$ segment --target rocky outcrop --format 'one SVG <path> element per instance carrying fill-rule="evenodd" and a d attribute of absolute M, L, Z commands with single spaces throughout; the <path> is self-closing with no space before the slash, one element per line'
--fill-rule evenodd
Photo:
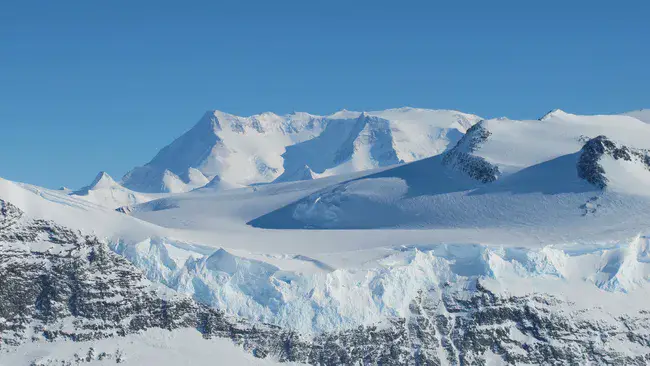
<path fill-rule="evenodd" d="M 607 186 L 608 180 L 606 176 L 604 168 L 601 166 L 600 161 L 603 156 L 609 156 L 616 160 L 621 160 L 630 162 L 634 161 L 642 164 L 646 169 L 650 170 L 650 156 L 647 151 L 616 144 L 605 136 L 601 135 L 587 141 L 581 150 L 579 160 L 577 166 L 578 176 L 597 187 L 603 189 Z"/>
<path fill-rule="evenodd" d="M 470 128 L 457 144 L 456 146 L 444 154 L 443 159 L 443 164 L 461 171 L 476 180 L 482 183 L 489 183 L 497 180 L 500 174 L 498 167 L 490 163 L 483 158 L 472 154 L 488 139 L 491 133 L 485 127 L 483 122 L 479 122 Z"/>
<path fill-rule="evenodd" d="M 138 269 L 125 259 L 111 251 L 106 244 L 91 236 L 85 236 L 57 225 L 50 221 L 26 219 L 21 211 L 10 203 L 0 200 L 1 213 L 0 222 L 0 348 L 6 348 L 37 339 L 55 340 L 62 338 L 79 341 L 124 335 L 151 328 L 171 329 L 193 327 L 208 337 L 213 336 L 228 337 L 256 352 L 255 342 L 262 344 L 282 341 L 273 337 L 265 338 L 264 342 L 255 340 L 267 332 L 280 333 L 279 328 L 261 324 L 254 327 L 236 319 L 229 319 L 220 312 L 198 303 L 190 298 L 178 295 L 167 289 L 149 282 Z"/>
<path fill-rule="evenodd" d="M 67 229 L 49 221 L 31 219 L 13 205 L 0 199 L 0 351 L 9 352 L 13 346 L 39 339 L 53 341 L 64 339 L 78 341 L 120 336 L 151 328 L 173 329 L 194 328 L 204 336 L 229 338 L 258 357 L 323 365 L 363 364 L 368 365 L 485 365 L 488 357 L 497 357 L 507 364 L 567 365 L 644 365 L 650 363 L 650 312 L 613 316 L 600 312 L 597 307 L 588 311 L 580 310 L 562 300 L 546 294 L 515 296 L 493 292 L 480 277 L 466 277 L 463 283 L 444 283 L 437 287 L 422 289 L 409 307 L 409 317 L 391 319 L 387 323 L 316 335 L 302 335 L 289 329 L 235 318 L 150 282 L 136 267 L 96 238 Z"/>

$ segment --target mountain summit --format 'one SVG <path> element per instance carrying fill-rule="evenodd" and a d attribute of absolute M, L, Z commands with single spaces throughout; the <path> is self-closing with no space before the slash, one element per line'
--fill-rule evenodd
<path fill-rule="evenodd" d="M 75 196 L 98 205 L 110 208 L 115 208 L 128 205 L 143 203 L 158 197 L 133 191 L 124 187 L 115 181 L 108 173 L 101 171 L 95 178 L 91 184 L 75 191 L 63 191 L 71 196 Z"/>
<path fill-rule="evenodd" d="M 195 126 L 164 148 L 146 165 L 133 169 L 123 177 L 124 187 L 143 192 L 182 192 L 203 186 L 216 176 L 232 185 L 247 185 L 252 183 L 269 182 L 277 177 L 282 166 L 281 154 L 287 146 L 315 137 L 322 129 L 324 118 L 303 113 L 296 113 L 284 116 L 267 113 L 246 117 L 241 117 L 218 111 L 212 111 L 206 113 Z"/>
<path fill-rule="evenodd" d="M 92 183 L 78 190 L 73 192 L 73 194 L 82 195 L 88 194 L 89 191 L 113 188 L 120 185 L 108 174 L 104 171 L 100 171 L 96 176 Z"/>

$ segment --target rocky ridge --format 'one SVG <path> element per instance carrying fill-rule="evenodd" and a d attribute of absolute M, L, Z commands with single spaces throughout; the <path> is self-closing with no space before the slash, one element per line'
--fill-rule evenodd
<path fill-rule="evenodd" d="M 603 156 L 609 156 L 616 160 L 620 160 L 630 162 L 636 162 L 642 164 L 646 169 L 650 171 L 650 157 L 647 150 L 641 149 L 633 148 L 615 143 L 604 135 L 600 135 L 587 141 L 580 152 L 580 156 L 577 167 L 579 177 L 585 180 L 601 189 L 605 188 L 608 183 L 608 179 L 605 174 L 605 171 L 600 162 Z"/>
<path fill-rule="evenodd" d="M 443 159 L 443 164 L 450 167 L 454 167 L 466 174 L 470 177 L 482 183 L 488 183 L 496 181 L 500 174 L 498 167 L 490 163 L 482 157 L 472 155 L 480 146 L 484 142 L 489 138 L 491 132 L 484 127 L 482 121 L 470 127 L 467 132 L 453 148 L 444 154 Z"/>

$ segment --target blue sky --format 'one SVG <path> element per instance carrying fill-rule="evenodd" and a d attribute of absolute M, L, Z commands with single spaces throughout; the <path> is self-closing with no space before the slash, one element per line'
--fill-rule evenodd
<path fill-rule="evenodd" d="M 650 107 L 650 46 L 647 2 L 551 1 L 456 1 L 399 2 L 363 1 L 207 1 L 203 2 L 93 1 L 17 1 L 0 4 L 0 177 L 54 188 L 64 185 L 76 188 L 89 183 L 100 169 L 119 179 L 129 168 L 146 163 L 157 151 L 193 125 L 207 109 L 218 109 L 244 116 L 269 110 L 281 114 L 296 110 L 325 114 L 341 109 L 368 110 L 405 106 L 456 109 L 486 117 L 536 118 L 557 107 L 573 113 L 610 113 Z"/>

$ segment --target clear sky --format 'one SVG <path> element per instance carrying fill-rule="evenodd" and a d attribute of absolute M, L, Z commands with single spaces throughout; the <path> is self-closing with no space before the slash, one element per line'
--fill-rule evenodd
<path fill-rule="evenodd" d="M 354 110 L 372 110 L 403 106 L 456 109 L 486 117 L 537 118 L 554 107 L 581 114 L 610 113 L 650 107 L 650 26 L 648 1 L 367 1 L 7 1 L 0 4 L 0 177 L 55 188 L 64 185 L 76 188 L 89 183 L 101 169 L 118 179 L 133 166 L 145 164 L 156 152 L 194 124 L 207 109 L 217 109 L 244 116 L 269 110 L 281 114 L 296 110 L 325 115 L 343 108 Z"/>

